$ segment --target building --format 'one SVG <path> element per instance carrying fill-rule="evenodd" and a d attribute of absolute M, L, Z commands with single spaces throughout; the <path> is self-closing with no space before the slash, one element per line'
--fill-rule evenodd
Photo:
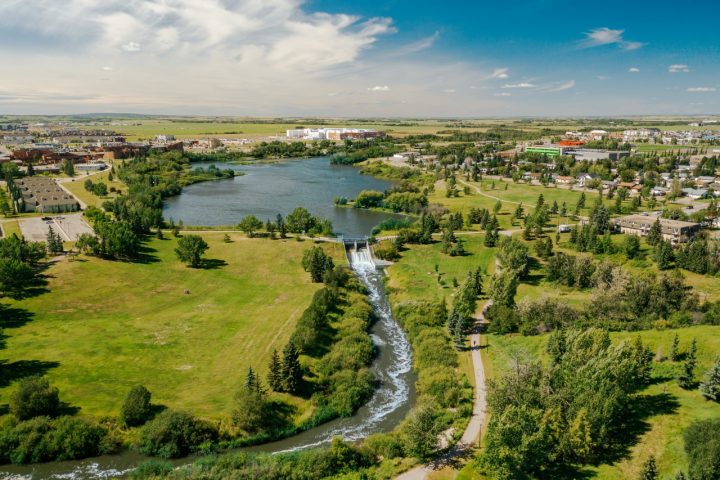
<path fill-rule="evenodd" d="M 79 209 L 79 205 L 77 199 L 62 188 L 51 178 L 40 176 L 34 176 L 21 179 L 14 182 L 20 191 L 21 197 L 16 199 L 19 204 L 18 211 L 47 213 L 58 213 L 75 211 Z"/>
<path fill-rule="evenodd" d="M 317 129 L 301 128 L 296 129 L 286 130 L 286 137 L 292 139 L 319 140 L 334 140 L 357 139 L 365 139 L 381 137 L 385 137 L 385 132 L 378 131 L 371 129 L 335 128 L 321 128 Z"/>
<path fill-rule="evenodd" d="M 693 238 L 700 228 L 700 224 L 697 223 L 659 218 L 661 229 L 663 239 L 676 243 L 683 243 Z M 646 236 L 658 218 L 653 216 L 645 215 L 631 215 L 620 217 L 613 220 L 614 225 L 621 233 L 642 236 Z"/>
<path fill-rule="evenodd" d="M 528 146 L 525 150 L 526 153 L 531 153 L 543 155 L 550 157 L 564 156 L 569 147 L 565 147 L 557 145 L 534 145 L 532 146 Z"/>
<path fill-rule="evenodd" d="M 572 155 L 578 161 L 583 161 L 596 162 L 602 160 L 618 160 L 622 158 L 630 156 L 630 151 L 613 151 L 597 149 L 590 149 L 576 148 L 567 152 L 568 155 Z"/>
<path fill-rule="evenodd" d="M 641 128 L 637 129 L 625 130 L 623 133 L 623 138 L 625 142 L 641 140 L 648 140 L 653 139 L 659 136 L 661 132 L 660 129 L 654 128 Z"/>

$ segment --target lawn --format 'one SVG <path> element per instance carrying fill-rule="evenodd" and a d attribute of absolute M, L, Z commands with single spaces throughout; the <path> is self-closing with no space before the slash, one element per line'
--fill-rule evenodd
<path fill-rule="evenodd" d="M 587 477 L 605 480 L 616 480 L 638 477 L 643 462 L 651 455 L 656 456 L 661 478 L 673 477 L 680 470 L 688 470 L 683 449 L 682 431 L 694 420 L 720 416 L 720 404 L 705 401 L 697 390 L 687 391 L 678 387 L 675 378 L 682 364 L 665 360 L 654 364 L 653 372 L 656 382 L 640 394 L 647 395 L 669 394 L 676 403 L 670 412 L 652 415 L 645 419 L 646 428 L 635 445 L 631 447 L 626 458 L 613 465 L 605 464 L 586 469 Z M 633 339 L 637 334 L 656 352 L 658 357 L 667 357 L 675 333 L 679 334 L 681 350 L 686 350 L 694 337 L 698 342 L 698 368 L 696 372 L 699 378 L 709 368 L 720 349 L 720 326 L 697 326 L 674 330 L 610 333 L 613 341 Z M 518 335 L 489 335 L 488 340 L 488 376 L 496 378 L 514 367 L 516 360 L 545 359 L 544 350 L 548 335 L 525 337 Z"/>
<path fill-rule="evenodd" d="M 2 223 L 3 237 L 9 237 L 15 234 L 19 237 L 23 237 L 20 230 L 18 220 L 7 220 Z"/>
<path fill-rule="evenodd" d="M 4 348 L 0 353 L 5 372 L 46 374 L 52 383 L 59 387 L 61 400 L 80 408 L 83 413 L 116 415 L 123 398 L 131 386 L 143 383 L 153 394 L 154 402 L 216 418 L 230 413 L 234 393 L 243 382 L 247 368 L 251 365 L 264 376 L 272 350 L 284 347 L 298 318 L 320 285 L 312 283 L 300 265 L 303 251 L 311 246 L 310 241 L 250 239 L 231 233 L 232 243 L 224 243 L 222 233 L 203 234 L 210 246 L 206 258 L 214 260 L 207 269 L 191 269 L 180 263 L 174 256 L 175 238 L 149 240 L 143 263 L 116 262 L 86 257 L 71 262 L 63 260 L 47 269 L 49 292 L 19 301 L 6 301 L 0 317 L 0 327 L 4 328 Z M 0 378 L 0 404 L 7 403 L 11 387 L 7 376 Z M 340 264 L 343 253 L 340 246 L 326 245 Z"/>
<path fill-rule="evenodd" d="M 110 192 L 108 197 L 99 197 L 88 191 L 84 187 L 84 183 L 86 179 L 90 179 L 93 183 L 104 182 L 107 186 L 108 190 L 112 187 L 122 192 L 126 192 L 127 188 L 124 183 L 115 178 L 111 181 L 108 180 L 109 170 L 92 175 L 85 175 L 83 174 L 77 175 L 74 181 L 61 184 L 80 200 L 89 206 L 95 206 L 100 207 L 104 201 L 112 198 L 116 195 Z"/>
<path fill-rule="evenodd" d="M 387 286 L 390 292 L 393 303 L 419 299 L 432 300 L 448 299 L 455 289 L 453 285 L 453 278 L 460 283 L 465 279 L 468 272 L 480 267 L 490 273 L 494 270 L 494 249 L 490 249 L 483 246 L 484 235 L 466 235 L 457 237 L 463 239 L 467 255 L 454 257 L 442 253 L 440 241 L 430 245 L 412 245 L 402 253 L 402 259 L 387 269 L 388 275 Z M 435 265 L 438 269 L 436 274 Z"/>

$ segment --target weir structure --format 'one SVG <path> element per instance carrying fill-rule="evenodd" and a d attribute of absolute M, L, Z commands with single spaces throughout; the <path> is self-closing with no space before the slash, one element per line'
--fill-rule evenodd
<path fill-rule="evenodd" d="M 374 267 L 377 266 L 373 256 L 371 244 L 372 242 L 370 237 L 366 236 L 350 237 L 342 235 L 339 235 L 336 240 L 344 245 L 347 260 L 350 265 L 360 262 L 369 264 Z"/>

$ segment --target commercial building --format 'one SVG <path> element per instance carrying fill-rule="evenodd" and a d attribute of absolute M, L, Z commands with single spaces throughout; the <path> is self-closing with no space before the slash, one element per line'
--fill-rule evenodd
<path fill-rule="evenodd" d="M 661 229 L 663 239 L 676 243 L 682 243 L 690 241 L 700 228 L 700 224 L 697 223 L 659 218 Z M 654 224 L 658 219 L 658 217 L 642 215 L 630 215 L 613 219 L 614 224 L 621 233 L 642 236 L 646 236 Z"/>
<path fill-rule="evenodd" d="M 556 157 L 565 155 L 569 148 L 557 145 L 536 145 L 532 146 L 528 146 L 525 151 L 527 153 L 532 153 L 536 154 L 545 155 L 549 157 Z"/>
<path fill-rule="evenodd" d="M 581 161 L 597 162 L 603 160 L 618 160 L 622 158 L 630 156 L 630 151 L 613 151 L 597 149 L 587 149 L 577 148 L 567 152 L 568 155 L 574 156 L 576 160 Z"/>
<path fill-rule="evenodd" d="M 51 178 L 40 176 L 28 177 L 15 181 L 15 185 L 20 189 L 21 198 L 16 199 L 18 206 L 18 211 L 48 213 L 58 213 L 75 211 L 79 209 L 79 205 L 76 198 L 63 189 Z"/>
<path fill-rule="evenodd" d="M 298 129 L 286 130 L 286 137 L 293 139 L 320 140 L 334 140 L 357 139 L 365 139 L 385 136 L 385 132 L 378 131 L 371 129 L 335 128 L 323 128 L 317 129 L 302 128 Z"/>

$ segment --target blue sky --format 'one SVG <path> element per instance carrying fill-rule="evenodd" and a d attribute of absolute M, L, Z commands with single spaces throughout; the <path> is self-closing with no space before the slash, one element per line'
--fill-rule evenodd
<path fill-rule="evenodd" d="M 64 0 L 4 0 L 0 5 L 0 62 L 8 67 L 0 78 L 0 113 L 57 113 L 99 111 L 193 114 L 471 117 L 532 115 L 537 116 L 588 115 L 720 114 L 720 41 L 717 36 L 718 2 L 620 2 L 518 1 L 512 2 L 399 0 L 372 2 L 337 0 Z"/>

